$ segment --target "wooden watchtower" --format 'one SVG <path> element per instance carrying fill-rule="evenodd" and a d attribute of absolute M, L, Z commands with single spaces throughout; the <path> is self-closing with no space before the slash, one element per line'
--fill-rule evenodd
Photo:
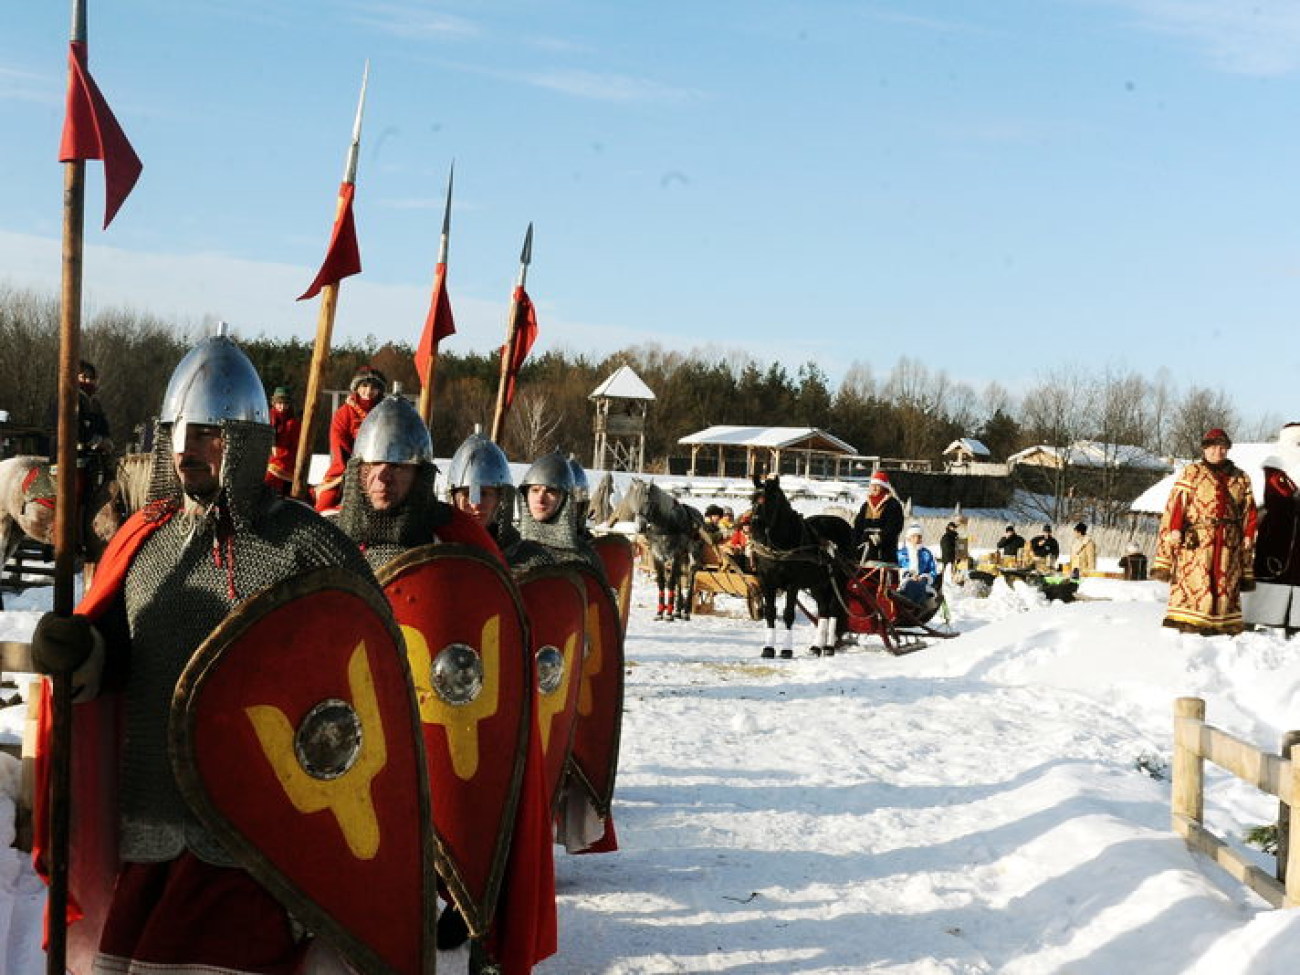
<path fill-rule="evenodd" d="M 645 437 L 645 421 L 649 404 L 656 396 L 629 366 L 624 363 L 588 396 L 595 404 L 593 470 L 640 472 L 644 467 Z"/>

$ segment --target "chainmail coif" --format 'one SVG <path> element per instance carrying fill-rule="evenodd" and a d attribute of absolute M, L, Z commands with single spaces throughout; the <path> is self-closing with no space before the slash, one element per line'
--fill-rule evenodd
<path fill-rule="evenodd" d="M 347 464 L 343 483 L 342 500 L 337 518 L 338 527 L 361 548 L 369 565 L 376 570 L 408 549 L 435 541 L 437 528 L 451 521 L 451 508 L 435 498 L 436 467 L 429 463 L 419 463 L 415 480 L 405 501 L 393 512 L 379 512 L 373 508 L 363 488 L 362 475 L 363 462 L 355 456 Z"/>

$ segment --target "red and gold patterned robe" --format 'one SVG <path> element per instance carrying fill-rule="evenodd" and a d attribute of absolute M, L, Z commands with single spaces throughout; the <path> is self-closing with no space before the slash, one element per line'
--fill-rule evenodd
<path fill-rule="evenodd" d="M 1257 512 L 1248 475 L 1228 461 L 1216 466 L 1200 461 L 1187 465 L 1175 483 L 1162 518 L 1158 545 L 1152 575 L 1170 580 L 1170 595 L 1164 625 L 1208 634 L 1241 632 L 1243 628 L 1240 592 L 1243 580 L 1253 581 L 1252 556 L 1257 524 Z M 1180 532 L 1182 536 L 1176 543 L 1169 533 Z"/>

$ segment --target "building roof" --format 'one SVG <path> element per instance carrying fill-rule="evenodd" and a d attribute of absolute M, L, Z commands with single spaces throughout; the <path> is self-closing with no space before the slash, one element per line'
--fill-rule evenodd
<path fill-rule="evenodd" d="M 805 427 L 762 427 L 717 425 L 679 439 L 678 443 L 684 445 L 707 445 L 777 449 L 790 449 L 809 450 L 848 455 L 857 455 L 856 448 L 834 436 L 817 428 Z"/>
<path fill-rule="evenodd" d="M 628 365 L 623 364 L 588 395 L 592 399 L 601 397 L 646 400 L 655 400 L 655 395 L 638 375 Z"/>
<path fill-rule="evenodd" d="M 1167 461 L 1138 446 L 1106 443 L 1086 440 L 1080 440 L 1063 449 L 1047 445 L 1035 445 L 1007 457 L 1007 465 L 1011 467 L 1023 462 L 1046 463 L 1052 466 L 1066 465 L 1082 468 L 1123 468 L 1159 471 L 1170 471 L 1173 465 Z M 1041 458 L 1032 462 L 1029 458 Z"/>
<path fill-rule="evenodd" d="M 974 456 L 991 456 L 990 450 L 979 440 L 972 438 L 959 438 L 951 443 L 942 453 L 946 455 L 963 451 Z"/>

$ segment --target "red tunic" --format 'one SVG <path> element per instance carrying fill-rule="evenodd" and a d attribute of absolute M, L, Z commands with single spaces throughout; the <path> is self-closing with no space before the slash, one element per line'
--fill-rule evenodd
<path fill-rule="evenodd" d="M 272 410 L 271 421 L 274 432 L 274 440 L 267 468 L 265 482 L 282 494 L 287 494 L 293 479 L 299 443 L 301 427 L 300 421 L 288 412 Z"/>
<path fill-rule="evenodd" d="M 330 444 L 330 464 L 322 480 L 316 487 L 315 507 L 318 512 L 332 511 L 338 508 L 341 500 L 342 483 L 347 463 L 352 455 L 357 434 L 364 419 L 380 399 L 362 400 L 353 392 L 344 402 L 335 413 L 331 421 L 329 438 Z"/>

